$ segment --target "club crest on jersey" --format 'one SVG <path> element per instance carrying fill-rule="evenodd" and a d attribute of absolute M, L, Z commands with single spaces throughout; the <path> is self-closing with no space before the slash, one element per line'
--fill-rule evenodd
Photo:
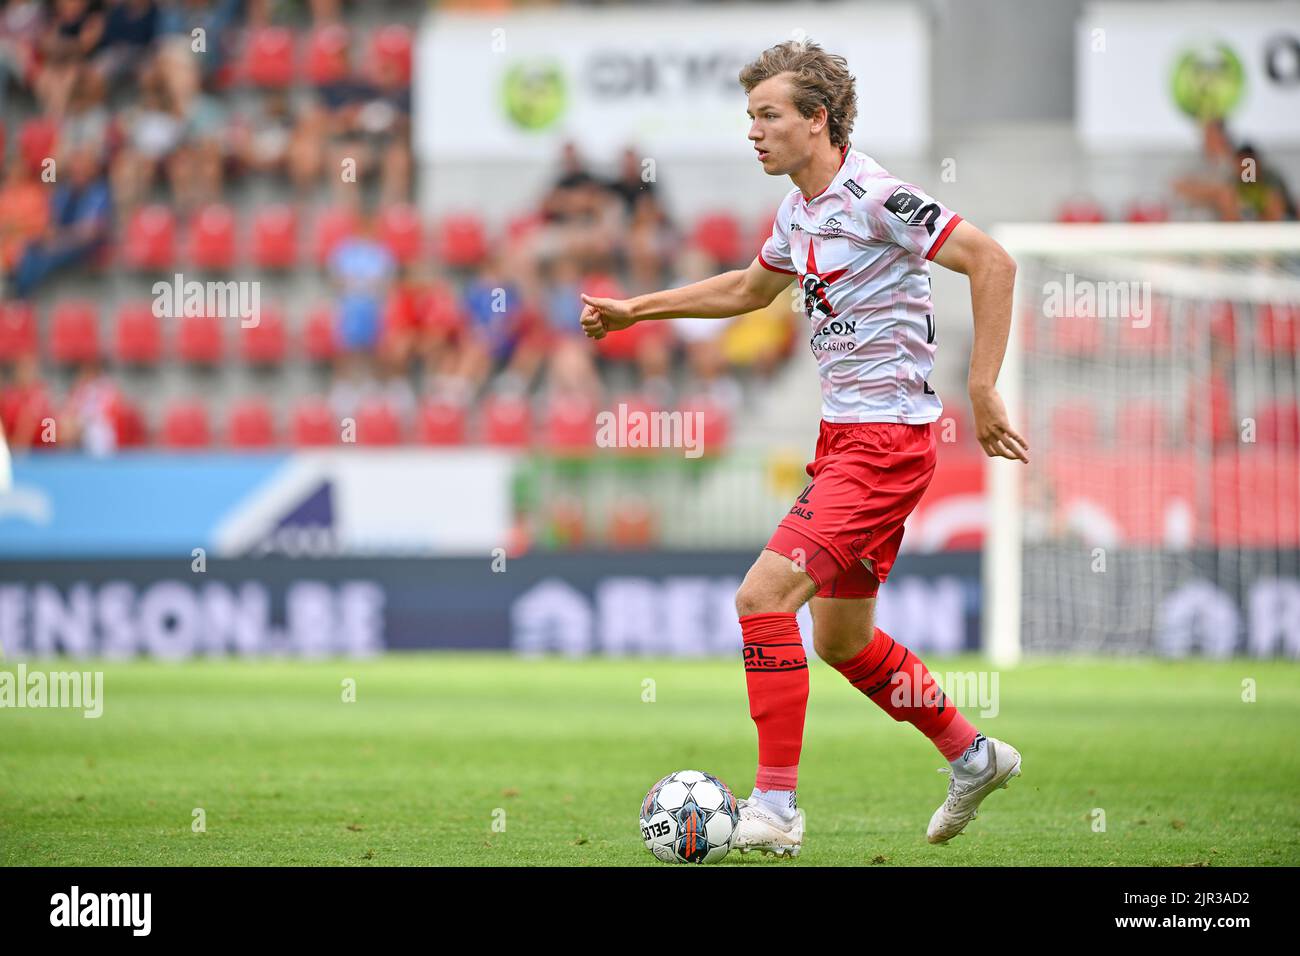
<path fill-rule="evenodd" d="M 815 260 L 814 243 L 810 240 L 805 272 L 799 277 L 804 296 L 804 310 L 807 317 L 815 322 L 820 316 L 832 318 L 837 315 L 830 302 L 827 291 L 832 284 L 849 270 L 844 268 L 833 270 L 822 275 Z"/>

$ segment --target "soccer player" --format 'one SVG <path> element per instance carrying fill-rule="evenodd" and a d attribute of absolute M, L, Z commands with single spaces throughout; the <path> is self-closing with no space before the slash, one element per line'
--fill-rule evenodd
<path fill-rule="evenodd" d="M 892 718 L 911 723 L 932 742 L 952 767 L 947 798 L 930 819 L 926 839 L 943 844 L 964 829 L 985 797 L 1020 773 L 1021 755 L 1010 745 L 982 734 L 948 701 L 916 654 L 874 625 L 875 597 L 895 561 L 907 518 L 922 496 L 936 467 L 936 441 L 932 428 L 943 407 L 929 384 L 937 330 L 930 294 L 929 260 L 969 276 L 975 330 L 968 383 L 977 437 L 986 454 L 1028 462 L 1026 442 L 1012 427 L 995 386 L 1009 332 L 1015 264 L 998 243 L 918 188 L 894 177 L 849 143 L 857 108 L 854 79 L 844 59 L 810 43 L 785 42 L 767 50 L 739 73 L 752 121 L 748 137 L 766 174 L 789 176 L 794 185 L 779 207 L 771 234 L 750 266 L 681 287 L 621 300 L 583 296 L 583 331 L 594 340 L 642 321 L 688 317 L 726 318 L 766 306 L 794 280 L 798 282 L 822 384 L 822 420 L 809 482 L 747 574 L 737 594 L 750 713 L 758 731 L 759 757 L 754 792 L 741 805 L 735 848 L 796 856 L 803 842 L 803 816 L 797 809 L 796 788 L 808 690 L 807 661 L 795 614 L 810 598 L 815 652 Z"/>

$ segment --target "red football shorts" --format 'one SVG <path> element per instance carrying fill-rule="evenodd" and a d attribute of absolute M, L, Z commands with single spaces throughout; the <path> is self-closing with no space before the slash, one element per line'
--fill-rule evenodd
<path fill-rule="evenodd" d="M 872 423 L 833 423 L 822 420 L 814 460 L 805 468 L 812 481 L 802 492 L 765 547 L 801 564 L 818 586 L 818 597 L 849 598 L 873 598 L 894 564 L 904 533 L 904 521 L 920 501 L 932 478 L 937 462 L 937 441 L 930 424 Z"/>

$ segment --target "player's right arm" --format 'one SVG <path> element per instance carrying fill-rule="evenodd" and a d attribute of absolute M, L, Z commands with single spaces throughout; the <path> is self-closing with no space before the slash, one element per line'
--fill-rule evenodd
<path fill-rule="evenodd" d="M 650 293 L 628 299 L 599 298 L 582 293 L 583 306 L 581 321 L 584 332 L 589 338 L 600 339 L 610 332 L 624 329 L 639 321 L 680 318 L 725 318 L 743 314 L 769 305 L 790 282 L 793 275 L 770 270 L 756 258 L 747 269 L 730 271 L 686 286 Z"/>

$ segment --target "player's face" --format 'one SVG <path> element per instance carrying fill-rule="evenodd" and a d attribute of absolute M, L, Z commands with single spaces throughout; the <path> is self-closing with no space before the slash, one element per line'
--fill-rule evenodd
<path fill-rule="evenodd" d="M 809 127 L 813 120 L 801 116 L 793 104 L 787 75 L 778 75 L 759 83 L 749 92 L 747 112 L 752 121 L 748 137 L 754 144 L 761 167 L 770 175 L 786 175 L 799 169 L 811 158 L 813 142 Z"/>

